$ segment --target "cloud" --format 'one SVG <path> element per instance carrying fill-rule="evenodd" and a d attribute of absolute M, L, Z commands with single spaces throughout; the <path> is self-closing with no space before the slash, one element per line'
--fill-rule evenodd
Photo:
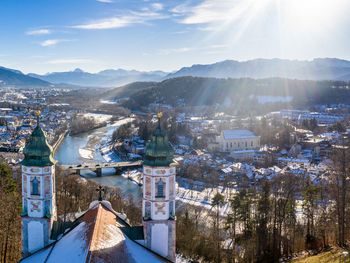
<path fill-rule="evenodd" d="M 224 23 L 241 18 L 242 18 L 247 11 L 254 5 L 257 5 L 255 0 L 223 0 L 219 1 L 205 0 L 196 5 L 182 4 L 174 7 L 171 11 L 176 17 L 182 17 L 177 21 L 183 24 L 203 24 Z M 263 2 L 267 1 L 261 0 Z"/>
<path fill-rule="evenodd" d="M 65 42 L 69 42 L 74 40 L 64 39 L 48 39 L 39 43 L 41 46 L 46 47 L 54 46 L 60 43 Z"/>
<path fill-rule="evenodd" d="M 152 3 L 151 6 L 152 9 L 158 11 L 163 9 L 164 8 L 163 4 L 159 3 Z"/>
<path fill-rule="evenodd" d="M 160 55 L 167 55 L 175 53 L 183 53 L 191 51 L 196 50 L 196 48 L 190 47 L 182 47 L 178 48 L 164 49 L 161 49 L 159 52 Z"/>
<path fill-rule="evenodd" d="M 52 33 L 52 31 L 48 29 L 38 29 L 34 30 L 30 30 L 26 32 L 26 35 L 47 35 Z"/>
<path fill-rule="evenodd" d="M 111 0 L 96 0 L 97 2 L 104 3 L 113 3 L 113 1 Z"/>
<path fill-rule="evenodd" d="M 144 24 L 150 21 L 154 20 L 163 19 L 167 17 L 165 15 L 157 12 L 163 9 L 163 5 L 158 3 L 154 3 L 149 7 L 145 8 L 140 11 L 129 11 L 128 14 L 97 20 L 90 22 L 82 24 L 75 25 L 70 28 L 89 30 L 100 30 L 126 27 L 137 24 Z"/>
<path fill-rule="evenodd" d="M 123 17 L 119 17 L 109 18 L 101 20 L 95 21 L 89 23 L 77 25 L 73 26 L 73 28 L 80 29 L 91 30 L 95 30 L 108 29 L 125 27 L 130 25 L 133 24 L 137 23 L 136 19 L 132 17 L 125 16 Z"/>
<path fill-rule="evenodd" d="M 92 63 L 93 61 L 89 59 L 75 58 L 67 58 L 63 59 L 59 59 L 51 60 L 46 63 L 50 64 L 81 64 Z"/>
<path fill-rule="evenodd" d="M 229 48 L 230 46 L 226 44 L 214 44 L 210 45 L 197 47 L 185 47 L 166 49 L 162 49 L 159 51 L 159 55 L 167 55 L 177 53 L 196 52 L 204 52 L 210 54 L 210 53 L 219 52 L 223 52 L 223 50 Z"/>

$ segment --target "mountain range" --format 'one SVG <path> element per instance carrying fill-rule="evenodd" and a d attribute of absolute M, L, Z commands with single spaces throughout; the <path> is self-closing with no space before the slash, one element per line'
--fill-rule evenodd
<path fill-rule="evenodd" d="M 17 70 L 9 69 L 4 67 L 0 67 L 0 86 L 9 86 L 7 85 L 16 86 L 32 86 L 49 87 L 51 84 L 49 82 L 23 74 L 21 71 Z"/>
<path fill-rule="evenodd" d="M 280 77 L 281 78 L 308 80 L 339 80 L 350 81 L 350 61 L 333 58 L 318 58 L 310 61 L 275 59 L 257 59 L 241 62 L 233 60 L 228 60 L 206 65 L 194 65 L 190 67 L 183 67 L 178 71 L 167 75 L 167 78 L 170 78 L 186 76 L 205 77 L 224 78 L 252 78 L 256 79 Z"/>
<path fill-rule="evenodd" d="M 134 82 L 144 82 L 146 81 L 157 82 L 172 78 L 187 76 L 213 78 L 251 78 L 255 79 L 274 78 L 274 77 L 283 78 L 305 80 L 333 80 L 350 81 L 350 61 L 334 58 L 317 58 L 309 61 L 303 60 L 269 59 L 257 59 L 240 62 L 241 61 L 227 60 L 211 64 L 200 65 L 196 64 L 189 67 L 184 67 L 177 71 L 170 73 L 162 71 L 152 71 L 146 72 L 133 70 L 115 69 L 109 69 L 94 73 L 86 72 L 80 69 L 64 72 L 55 72 L 42 75 L 31 73 L 26 75 L 17 70 L 0 67 L 0 85 L 35 86 L 46 86 L 64 84 L 87 87 L 116 87 L 125 85 Z"/>
<path fill-rule="evenodd" d="M 141 72 L 141 71 L 132 70 L 116 69 L 118 70 L 110 69 L 101 71 L 97 73 L 89 73 L 78 68 L 74 70 L 66 72 L 58 72 L 48 73 L 44 75 L 40 75 L 31 73 L 28 75 L 54 84 L 68 84 L 81 86 L 100 87 L 114 87 L 119 86 L 138 81 L 159 81 L 163 79 L 168 73 L 160 71 Z"/>

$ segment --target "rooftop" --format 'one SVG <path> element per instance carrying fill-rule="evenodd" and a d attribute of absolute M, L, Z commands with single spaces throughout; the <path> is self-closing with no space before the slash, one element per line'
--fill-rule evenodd
<path fill-rule="evenodd" d="M 225 130 L 224 129 L 223 134 L 224 139 L 229 140 L 234 139 L 251 138 L 255 138 L 256 136 L 252 131 L 246 130 Z"/>
<path fill-rule="evenodd" d="M 139 238 L 140 235 L 135 235 L 133 228 L 126 223 L 118 213 L 113 210 L 109 202 L 105 201 L 100 202 L 96 201 L 91 204 L 89 209 L 81 217 L 77 219 L 75 226 L 64 233 L 63 236 L 53 243 L 40 250 L 28 257 L 24 258 L 21 262 L 73 262 L 77 263 L 94 262 L 137 262 L 142 263 L 155 262 L 169 262 L 168 260 L 156 254 L 132 239 L 132 235 Z M 140 227 L 135 229 L 139 231 Z"/>

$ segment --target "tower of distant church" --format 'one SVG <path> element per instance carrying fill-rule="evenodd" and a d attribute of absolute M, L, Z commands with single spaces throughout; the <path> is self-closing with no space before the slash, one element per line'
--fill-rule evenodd
<path fill-rule="evenodd" d="M 50 236 L 53 223 L 56 218 L 55 181 L 55 162 L 52 155 L 52 148 L 48 143 L 44 132 L 39 125 L 39 112 L 37 115 L 37 125 L 29 138 L 23 151 L 25 157 L 22 162 L 22 247 L 22 251 L 25 256 L 34 252 L 42 248 L 50 243 Z"/>
<path fill-rule="evenodd" d="M 165 132 L 161 127 L 161 114 L 158 114 L 158 126 L 152 136 L 151 141 L 146 147 L 143 168 L 143 209 L 142 209 L 145 243 L 147 247 L 174 262 L 175 262 L 175 243 L 176 239 L 175 226 L 175 201 L 176 195 L 175 180 L 176 168 L 171 165 L 173 158 L 173 151 L 169 143 L 168 138 Z"/>

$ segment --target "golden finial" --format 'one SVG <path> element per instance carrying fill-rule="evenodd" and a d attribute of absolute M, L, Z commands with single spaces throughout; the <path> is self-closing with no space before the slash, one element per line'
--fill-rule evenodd
<path fill-rule="evenodd" d="M 37 125 L 39 125 L 41 112 L 42 111 L 39 110 L 35 111 L 35 114 L 37 118 Z"/>
<path fill-rule="evenodd" d="M 163 116 L 163 114 L 160 110 L 157 114 L 158 122 L 158 129 L 161 129 L 161 119 Z"/>

